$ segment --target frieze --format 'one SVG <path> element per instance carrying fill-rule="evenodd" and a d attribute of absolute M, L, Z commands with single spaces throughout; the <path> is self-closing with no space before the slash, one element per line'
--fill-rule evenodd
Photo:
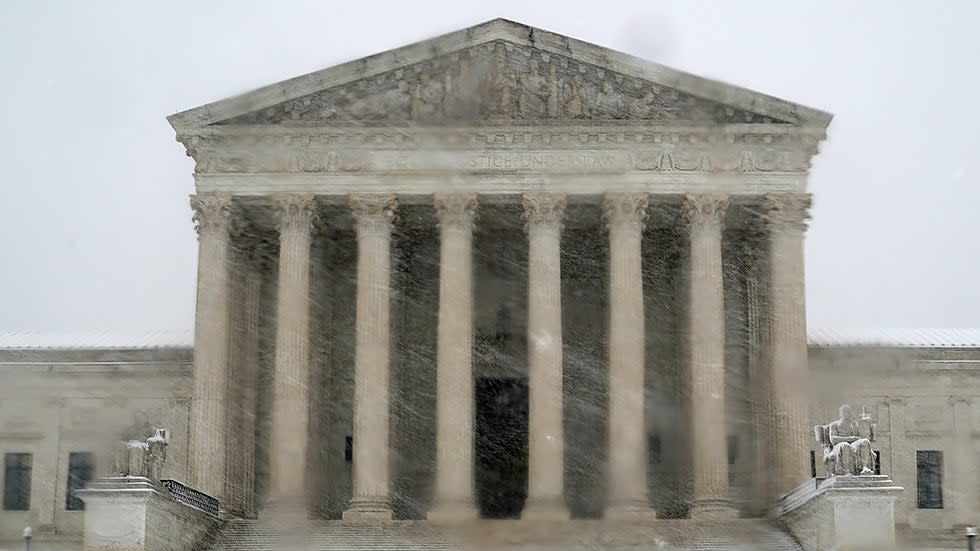
<path fill-rule="evenodd" d="M 485 169 L 509 170 L 526 163 L 529 170 L 534 162 L 544 169 L 550 161 L 544 158 L 510 158 L 508 167 L 504 152 L 543 154 L 549 150 L 555 163 L 561 163 L 555 151 L 630 151 L 633 170 L 675 172 L 719 171 L 748 172 L 807 172 L 820 136 L 802 133 L 720 133 L 698 128 L 683 132 L 640 132 L 635 130 L 533 129 L 507 128 L 447 132 L 443 129 L 399 129 L 388 131 L 354 128 L 342 130 L 307 132 L 270 126 L 270 133 L 244 134 L 211 128 L 206 134 L 180 137 L 189 155 L 196 160 L 195 173 L 270 173 L 364 172 L 378 169 L 374 162 L 381 162 L 384 170 L 423 170 L 427 167 L 412 166 L 412 156 L 426 151 L 495 153 L 496 157 L 483 159 Z M 452 166 L 454 170 L 479 170 L 481 159 L 475 158 L 470 162 Z M 593 164 L 601 163 L 603 158 L 595 156 Z M 565 156 L 565 164 L 574 162 Z M 589 161 L 584 157 L 580 165 Z"/>
<path fill-rule="evenodd" d="M 486 120 L 632 120 L 727 124 L 788 124 L 799 120 L 782 120 L 736 108 L 642 79 L 608 70 L 603 67 L 506 41 L 496 40 L 336 86 L 220 122 L 224 125 L 258 125 L 340 121 L 468 122 Z"/>
<path fill-rule="evenodd" d="M 482 173 L 506 172 L 595 173 L 617 173 L 631 170 L 661 172 L 700 172 L 713 171 L 762 173 L 769 172 L 806 172 L 809 167 L 808 156 L 802 153 L 763 147 L 750 149 L 728 146 L 709 148 L 701 146 L 670 146 L 626 149 L 521 150 L 465 150 L 435 151 L 423 149 L 408 151 L 341 149 L 293 149 L 257 148 L 251 153 L 198 149 L 197 173 L 363 173 L 370 172 L 419 173 L 444 171 Z"/>

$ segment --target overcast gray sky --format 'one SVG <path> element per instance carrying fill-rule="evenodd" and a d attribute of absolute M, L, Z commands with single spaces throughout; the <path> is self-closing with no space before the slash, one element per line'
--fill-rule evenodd
<path fill-rule="evenodd" d="M 828 111 L 836 116 L 811 175 L 815 217 L 807 236 L 808 315 L 810 327 L 980 327 L 980 187 L 977 131 L 980 127 L 979 2 L 785 2 L 738 2 L 570 0 L 531 2 L 526 0 L 373 2 L 199 2 L 57 2 L 5 0 L 0 6 L 0 59 L 2 63 L 0 161 L 0 221 L 4 254 L 0 272 L 0 331 L 181 331 L 193 327 L 197 249 L 187 197 L 193 191 L 192 166 L 164 118 L 169 114 L 284 79 L 498 17 L 512 19 Z"/>

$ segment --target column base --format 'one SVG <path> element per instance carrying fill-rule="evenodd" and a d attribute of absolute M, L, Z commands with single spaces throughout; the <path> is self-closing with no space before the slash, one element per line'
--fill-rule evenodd
<path fill-rule="evenodd" d="M 342 514 L 342 520 L 353 522 L 366 522 L 389 521 L 393 520 L 393 512 L 389 500 L 382 498 L 353 498 L 348 507 Z"/>
<path fill-rule="evenodd" d="M 738 518 L 738 512 L 732 505 L 729 499 L 722 498 L 702 498 L 695 499 L 690 511 L 689 516 L 691 520 L 706 521 L 716 521 L 729 520 Z"/>
<path fill-rule="evenodd" d="M 656 511 L 649 506 L 649 504 L 643 501 L 623 501 L 609 504 L 604 513 L 603 518 L 609 520 L 628 520 L 633 521 L 654 520 L 658 517 Z"/>
<path fill-rule="evenodd" d="M 559 498 L 539 499 L 529 499 L 526 502 L 521 514 L 521 520 L 545 520 L 564 521 L 570 519 L 570 513 L 563 499 Z"/>
<path fill-rule="evenodd" d="M 479 518 L 479 512 L 471 501 L 460 500 L 462 501 L 449 501 L 437 502 L 427 514 L 427 520 L 435 522 L 461 522 L 475 520 Z"/>

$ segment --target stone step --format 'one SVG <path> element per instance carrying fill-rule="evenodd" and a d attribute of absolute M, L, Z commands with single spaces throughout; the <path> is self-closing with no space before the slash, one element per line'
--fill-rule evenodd
<path fill-rule="evenodd" d="M 801 551 L 795 541 L 768 521 L 754 519 L 710 523 L 685 520 L 660 520 L 640 523 L 591 520 L 579 520 L 560 522 L 538 522 L 495 520 L 483 520 L 452 526 L 444 526 L 423 521 L 411 521 L 376 523 L 346 523 L 338 521 L 317 521 L 282 523 L 258 521 L 231 521 L 221 530 L 211 548 L 215 551 L 419 551 L 427 550 L 486 551 L 526 549 L 565 551 L 585 550 L 732 551 Z"/>

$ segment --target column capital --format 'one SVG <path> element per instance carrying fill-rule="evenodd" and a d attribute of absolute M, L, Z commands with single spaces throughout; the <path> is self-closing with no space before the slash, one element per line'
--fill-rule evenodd
<path fill-rule="evenodd" d="M 349 194 L 348 201 L 360 230 L 375 229 L 389 230 L 396 218 L 395 211 L 397 207 L 397 197 L 393 194 Z"/>
<path fill-rule="evenodd" d="M 193 210 L 192 220 L 195 224 L 195 229 L 200 237 L 206 235 L 220 235 L 227 236 L 231 229 L 232 215 L 232 199 L 230 194 L 224 193 L 207 193 L 207 194 L 190 195 L 190 205 Z"/>
<path fill-rule="evenodd" d="M 682 209 L 682 216 L 685 223 L 690 227 L 703 225 L 709 223 L 722 223 L 729 203 L 729 196 L 721 194 L 687 194 L 683 196 Z"/>
<path fill-rule="evenodd" d="M 271 200 L 278 216 L 279 228 L 280 232 L 310 232 L 316 217 L 316 203 L 314 194 L 282 194 L 272 196 Z"/>
<path fill-rule="evenodd" d="M 440 193 L 433 196 L 434 205 L 439 222 L 442 227 L 456 227 L 464 229 L 471 228 L 478 203 L 477 194 L 449 193 Z"/>
<path fill-rule="evenodd" d="M 647 208 L 649 203 L 649 196 L 645 193 L 608 193 L 603 197 L 602 204 L 603 217 L 607 227 L 623 224 L 638 225 L 642 229 L 648 216 Z"/>
<path fill-rule="evenodd" d="M 536 192 L 523 194 L 522 198 L 523 210 L 523 217 L 527 226 L 544 225 L 561 227 L 562 220 L 567 202 L 567 195 L 559 193 Z"/>
<path fill-rule="evenodd" d="M 809 210 L 812 203 L 812 196 L 808 194 L 781 193 L 779 194 L 767 194 L 763 196 L 765 211 L 765 220 L 768 226 L 775 230 L 787 230 L 791 229 L 805 232 L 810 218 Z"/>

